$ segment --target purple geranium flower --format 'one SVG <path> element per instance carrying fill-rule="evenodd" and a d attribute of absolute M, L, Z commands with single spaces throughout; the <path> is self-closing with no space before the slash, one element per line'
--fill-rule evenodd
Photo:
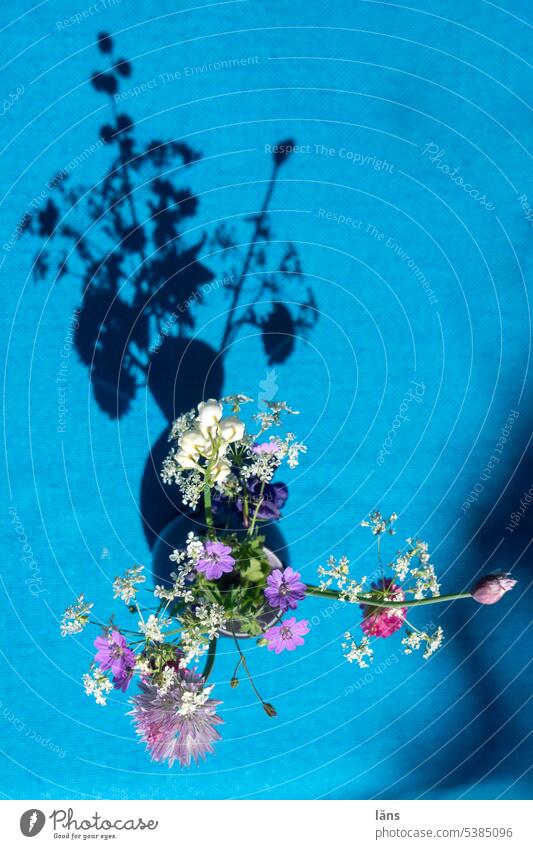
<path fill-rule="evenodd" d="M 214 580 L 221 577 L 223 573 L 228 573 L 232 571 L 236 560 L 231 556 L 232 548 L 217 541 L 207 541 L 204 545 L 204 554 L 198 561 L 196 565 L 197 570 L 204 573 L 206 578 L 210 580 Z"/>
<path fill-rule="evenodd" d="M 306 585 L 300 581 L 300 573 L 288 567 L 284 570 L 276 569 L 267 578 L 267 586 L 264 592 L 265 597 L 270 605 L 275 608 L 280 608 L 284 612 L 296 609 L 297 603 L 305 597 L 306 591 Z"/>
<path fill-rule="evenodd" d="M 126 691 L 131 679 L 136 661 L 135 653 L 127 645 L 126 638 L 119 632 L 115 630 L 109 632 L 107 636 L 98 636 L 94 641 L 94 646 L 98 649 L 95 660 L 103 671 L 110 669 L 112 673 L 115 688 Z"/>
<path fill-rule="evenodd" d="M 268 649 L 278 654 L 284 650 L 293 651 L 299 646 L 304 644 L 303 636 L 309 632 L 308 621 L 304 620 L 297 621 L 295 617 L 291 617 L 280 625 L 271 628 L 266 631 L 264 635 L 268 642 Z"/>
<path fill-rule="evenodd" d="M 188 669 L 178 669 L 176 682 L 169 692 L 162 694 L 156 686 L 146 681 L 140 683 L 141 693 L 132 699 L 133 708 L 131 714 L 134 718 L 137 733 L 146 744 L 154 761 L 168 761 L 170 768 L 177 759 L 181 765 L 189 766 L 193 759 L 197 764 L 200 758 L 205 759 L 207 753 L 213 752 L 213 743 L 221 738 L 215 727 L 223 721 L 215 712 L 220 702 L 210 698 L 211 686 L 204 689 L 205 681 L 202 676 Z"/>

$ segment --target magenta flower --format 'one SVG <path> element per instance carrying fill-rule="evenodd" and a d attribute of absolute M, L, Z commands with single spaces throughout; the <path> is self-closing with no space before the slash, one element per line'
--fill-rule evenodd
<path fill-rule="evenodd" d="M 94 645 L 98 650 L 95 660 L 103 671 L 110 669 L 112 673 L 115 688 L 124 691 L 128 688 L 136 661 L 135 653 L 127 645 L 126 638 L 114 629 L 105 636 L 98 636 L 94 641 Z"/>
<path fill-rule="evenodd" d="M 291 617 L 280 625 L 271 628 L 266 631 L 264 635 L 268 642 L 268 649 L 278 654 L 284 650 L 293 651 L 299 646 L 304 644 L 303 636 L 309 632 L 308 621 L 304 620 L 297 621 L 295 617 Z"/>
<path fill-rule="evenodd" d="M 305 598 L 306 590 L 306 585 L 300 581 L 300 573 L 294 571 L 291 567 L 287 567 L 284 571 L 277 569 L 270 574 L 267 579 L 267 586 L 264 592 L 265 597 L 270 605 L 275 608 L 279 608 L 284 612 L 296 609 L 298 602 Z"/>
<path fill-rule="evenodd" d="M 506 592 L 512 589 L 515 585 L 518 582 L 510 576 L 510 573 L 499 572 L 483 576 L 474 586 L 471 592 L 472 596 L 478 603 L 485 604 L 492 604 L 498 602 Z"/>
<path fill-rule="evenodd" d="M 207 753 L 213 753 L 213 744 L 221 738 L 215 727 L 223 721 L 215 712 L 220 702 L 209 697 L 212 687 L 204 688 L 205 682 L 202 676 L 188 669 L 177 669 L 177 681 L 169 692 L 161 694 L 156 686 L 146 681 L 140 683 L 141 693 L 132 699 L 133 709 L 130 713 L 134 718 L 137 733 L 146 744 L 153 761 L 167 761 L 170 768 L 177 759 L 181 766 L 189 766 L 193 759 L 197 764 L 200 758 L 205 759 Z"/>
<path fill-rule="evenodd" d="M 363 618 L 361 625 L 363 632 L 368 636 L 389 637 L 404 625 L 407 608 L 386 608 L 374 606 L 370 603 L 360 605 L 363 612 Z M 381 602 L 392 601 L 402 601 L 405 597 L 400 587 L 392 582 L 391 578 L 381 580 L 379 584 L 373 583 L 372 590 L 376 592 L 376 600 Z"/>
<path fill-rule="evenodd" d="M 232 548 L 217 541 L 207 541 L 204 545 L 204 554 L 198 561 L 196 565 L 197 570 L 204 573 L 206 578 L 210 580 L 215 580 L 221 577 L 223 573 L 228 573 L 232 571 L 235 563 L 235 559 L 231 555 Z"/>

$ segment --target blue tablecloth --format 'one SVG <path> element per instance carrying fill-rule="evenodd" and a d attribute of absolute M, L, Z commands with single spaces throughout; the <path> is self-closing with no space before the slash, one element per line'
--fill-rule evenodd
<path fill-rule="evenodd" d="M 528 590 L 531 578 L 531 320 L 527 281 L 533 211 L 529 123 L 531 10 L 528 2 L 414 3 L 231 0 L 203 5 L 161 0 L 155 4 L 110 0 L 82 3 L 14 1 L 4 8 L 2 31 L 1 265 L 6 508 L 2 544 L 2 792 L 6 798 L 511 798 L 527 796 L 530 764 L 531 689 Z M 372 669 L 352 667 L 342 659 L 341 634 L 357 622 L 357 611 L 309 599 L 301 610 L 313 625 L 303 650 L 278 657 L 259 649 L 249 655 L 258 686 L 280 714 L 271 720 L 259 709 L 245 680 L 236 691 L 228 688 L 235 657 L 230 641 L 221 641 L 214 679 L 225 725 L 215 757 L 186 771 L 152 763 L 136 739 L 121 696 L 102 709 L 84 695 L 80 679 L 91 658 L 91 636 L 62 639 L 57 622 L 67 604 L 82 590 L 103 619 L 111 612 L 111 580 L 135 562 L 151 567 L 154 536 L 177 508 L 159 492 L 149 458 L 160 459 L 175 398 L 172 369 L 183 344 L 176 336 L 195 341 L 187 365 L 187 397 L 202 397 L 204 373 L 219 391 L 286 400 L 302 414 L 291 424 L 309 448 L 293 478 L 281 528 L 293 564 L 310 583 L 329 553 L 349 555 L 356 575 L 375 569 L 371 538 L 358 524 L 370 509 L 399 513 L 398 534 L 389 547 L 413 534 L 427 540 L 445 592 L 463 590 L 482 572 L 510 568 L 520 583 L 499 605 L 485 609 L 469 601 L 426 609 L 447 634 L 442 650 L 428 662 L 402 655 L 399 637 L 381 643 Z M 126 115 L 123 138 L 144 147 L 152 140 L 177 143 L 167 163 L 151 162 L 161 182 L 136 189 L 184 211 L 179 226 L 199 274 L 186 299 L 154 317 L 149 303 L 138 312 L 144 323 L 132 340 L 123 314 L 102 312 L 103 327 L 129 356 L 117 410 L 109 347 L 91 377 L 76 335 L 81 295 L 92 257 L 109 253 L 123 240 L 121 304 L 127 313 L 138 249 L 118 226 L 111 204 L 97 225 L 87 209 L 111 164 L 113 143 L 104 143 L 117 114 Z M 234 291 L 268 186 L 268 231 L 256 235 L 254 268 L 247 273 L 234 318 L 245 317 L 265 282 L 251 322 L 235 326 L 228 350 L 220 350 Z M 57 268 L 79 227 L 85 245 L 60 276 Z M 113 34 L 113 54 L 99 51 L 95 37 L 102 31 Z M 69 190 L 74 211 L 61 223 L 55 214 Z M 150 234 L 145 254 L 162 247 L 166 234 Z M 295 145 L 288 154 L 271 146 L 289 140 Z M 122 60 L 120 70 L 109 76 L 108 63 Z M 224 250 L 225 236 L 244 247 Z M 66 226 L 60 239 L 49 240 L 54 228 Z M 274 156 L 280 163 L 270 184 Z"/>

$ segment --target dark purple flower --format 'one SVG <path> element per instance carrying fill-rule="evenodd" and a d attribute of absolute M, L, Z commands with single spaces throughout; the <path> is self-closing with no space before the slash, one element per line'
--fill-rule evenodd
<path fill-rule="evenodd" d="M 103 671 L 110 669 L 113 676 L 113 682 L 116 689 L 126 690 L 131 680 L 136 661 L 135 653 L 127 645 L 126 638 L 114 629 L 105 636 L 98 636 L 94 641 L 94 646 L 98 649 L 95 660 Z"/>
<path fill-rule="evenodd" d="M 232 548 L 217 541 L 207 541 L 204 545 L 204 555 L 198 560 L 196 567 L 198 571 L 204 573 L 205 577 L 210 580 L 215 580 L 221 577 L 223 573 L 228 573 L 232 571 L 236 560 L 231 556 Z"/>
<path fill-rule="evenodd" d="M 190 670 L 178 668 L 176 684 L 166 693 L 162 694 L 156 686 L 144 680 L 140 685 L 141 693 L 132 699 L 133 708 L 131 714 L 134 718 L 137 733 L 146 744 L 154 761 L 168 761 L 170 768 L 177 759 L 181 765 L 189 766 L 193 759 L 197 764 L 200 758 L 205 759 L 207 753 L 213 752 L 213 743 L 221 738 L 215 727 L 223 721 L 215 712 L 220 702 L 209 697 L 213 687 L 204 688 L 205 682 L 202 676 Z"/>
<path fill-rule="evenodd" d="M 281 515 L 281 511 L 288 497 L 288 487 L 283 483 L 267 483 L 264 487 L 262 499 L 257 516 L 260 520 L 276 521 L 280 519 Z M 261 487 L 261 482 L 259 478 L 253 477 L 248 480 L 247 485 L 249 505 L 249 513 L 253 515 L 259 502 Z M 243 507 L 243 501 L 239 498 L 236 502 L 236 506 L 239 512 L 242 513 Z"/>
<path fill-rule="evenodd" d="M 309 632 L 308 621 L 304 620 L 297 621 L 295 617 L 291 617 L 280 625 L 271 628 L 266 631 L 264 635 L 268 642 L 268 649 L 278 654 L 284 650 L 293 651 L 299 646 L 304 644 L 303 636 Z"/>
<path fill-rule="evenodd" d="M 300 573 L 289 567 L 284 570 L 276 569 L 267 577 L 267 586 L 264 592 L 265 597 L 270 605 L 275 608 L 280 608 L 284 612 L 296 609 L 298 602 L 305 598 L 306 590 L 305 584 L 300 581 Z"/>

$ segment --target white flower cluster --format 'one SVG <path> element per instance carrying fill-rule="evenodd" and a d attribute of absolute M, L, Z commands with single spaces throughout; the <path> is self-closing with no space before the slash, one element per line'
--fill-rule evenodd
<path fill-rule="evenodd" d="M 214 687 L 214 685 L 210 685 L 196 692 L 184 690 L 182 694 L 180 707 L 177 711 L 178 715 L 189 718 L 195 714 L 199 708 L 203 706 L 207 702 Z"/>
<path fill-rule="evenodd" d="M 354 641 L 349 631 L 344 634 L 345 642 L 341 643 L 344 651 L 344 656 L 350 663 L 357 662 L 360 668 L 365 668 L 370 665 L 366 660 L 367 657 L 370 663 L 373 659 L 373 651 L 370 646 L 368 637 L 364 637 L 359 644 Z"/>
<path fill-rule="evenodd" d="M 223 416 L 223 404 L 214 399 L 210 399 L 198 405 L 198 415 L 194 422 L 194 426 L 184 431 L 178 438 L 178 450 L 174 452 L 174 461 L 179 468 L 195 470 L 204 475 L 208 484 L 221 483 L 231 474 L 231 466 L 226 457 L 229 445 L 243 438 L 245 428 L 244 424 L 236 415 Z"/>
<path fill-rule="evenodd" d="M 169 601 L 179 599 L 186 603 L 191 603 L 194 599 L 194 595 L 187 580 L 203 553 L 204 549 L 202 540 L 191 531 L 188 534 L 186 548 L 182 550 L 175 549 L 169 557 L 177 566 L 177 571 L 170 573 L 173 583 L 170 587 L 156 586 L 154 593 L 155 597 Z"/>
<path fill-rule="evenodd" d="M 336 583 L 336 587 L 339 592 L 339 599 L 353 603 L 359 603 L 357 596 L 364 591 L 364 586 L 367 579 L 365 575 L 359 582 L 349 577 L 349 560 L 344 556 L 340 557 L 337 563 L 336 557 L 330 556 L 327 561 L 327 568 L 319 565 L 318 573 L 321 578 L 320 585 L 320 589 L 323 591 L 330 587 L 332 583 Z"/>
<path fill-rule="evenodd" d="M 289 407 L 286 402 L 282 401 L 275 402 L 273 401 L 267 401 L 266 404 L 269 409 L 265 412 L 261 412 L 254 415 L 254 419 L 260 423 L 260 429 L 258 435 L 260 435 L 268 430 L 281 424 L 281 418 L 283 413 L 294 415 L 299 415 L 299 411 L 294 410 Z"/>
<path fill-rule="evenodd" d="M 144 566 L 135 566 L 127 570 L 123 577 L 117 576 L 113 584 L 114 598 L 120 597 L 126 604 L 130 604 L 135 600 L 137 591 L 136 584 L 144 583 L 146 579 L 143 573 Z"/>
<path fill-rule="evenodd" d="M 184 669 L 190 662 L 200 659 L 208 650 L 210 640 L 218 636 L 219 629 L 225 625 L 225 612 L 223 606 L 216 604 L 200 604 L 194 611 L 193 616 L 182 621 L 181 646 L 184 653 L 178 664 Z"/>
<path fill-rule="evenodd" d="M 391 566 L 397 578 L 402 582 L 411 577 L 415 579 L 415 585 L 412 591 L 415 599 L 423 599 L 428 592 L 431 597 L 439 594 L 440 588 L 434 568 L 430 562 L 430 556 L 428 552 L 428 544 L 420 540 L 410 538 L 406 540 L 410 548 L 405 552 L 399 554 L 395 562 Z M 415 558 L 417 563 L 413 564 Z"/>
<path fill-rule="evenodd" d="M 95 667 L 92 671 L 92 675 L 87 673 L 82 676 L 83 683 L 86 694 L 94 697 L 97 704 L 102 705 L 106 705 L 107 696 L 112 689 L 112 683 L 99 667 Z"/>
<path fill-rule="evenodd" d="M 165 695 L 172 689 L 176 682 L 177 678 L 176 671 L 172 667 L 168 666 L 163 669 L 161 676 L 161 681 L 156 685 L 159 695 Z"/>
<path fill-rule="evenodd" d="M 139 623 L 139 629 L 144 634 L 146 641 L 157 643 L 163 643 L 165 638 L 162 630 L 169 625 L 172 620 L 168 618 L 160 618 L 153 614 L 151 614 L 146 621 L 141 620 Z"/>
<path fill-rule="evenodd" d="M 386 532 L 393 536 L 395 532 L 393 525 L 398 518 L 396 513 L 391 514 L 391 516 L 385 519 L 379 511 L 374 511 L 369 514 L 368 519 L 361 521 L 361 527 L 371 527 L 374 535 L 378 536 Z"/>
<path fill-rule="evenodd" d="M 85 601 L 84 594 L 81 594 L 73 605 L 69 606 L 65 611 L 62 617 L 60 627 L 61 633 L 63 637 L 81 632 L 87 623 L 90 611 L 94 604 Z"/>
<path fill-rule="evenodd" d="M 442 627 L 438 626 L 432 633 L 417 630 L 415 631 L 407 631 L 407 636 L 402 639 L 405 654 L 410 654 L 414 651 L 419 649 L 422 645 L 426 647 L 422 657 L 427 660 L 442 644 L 444 636 Z"/>

